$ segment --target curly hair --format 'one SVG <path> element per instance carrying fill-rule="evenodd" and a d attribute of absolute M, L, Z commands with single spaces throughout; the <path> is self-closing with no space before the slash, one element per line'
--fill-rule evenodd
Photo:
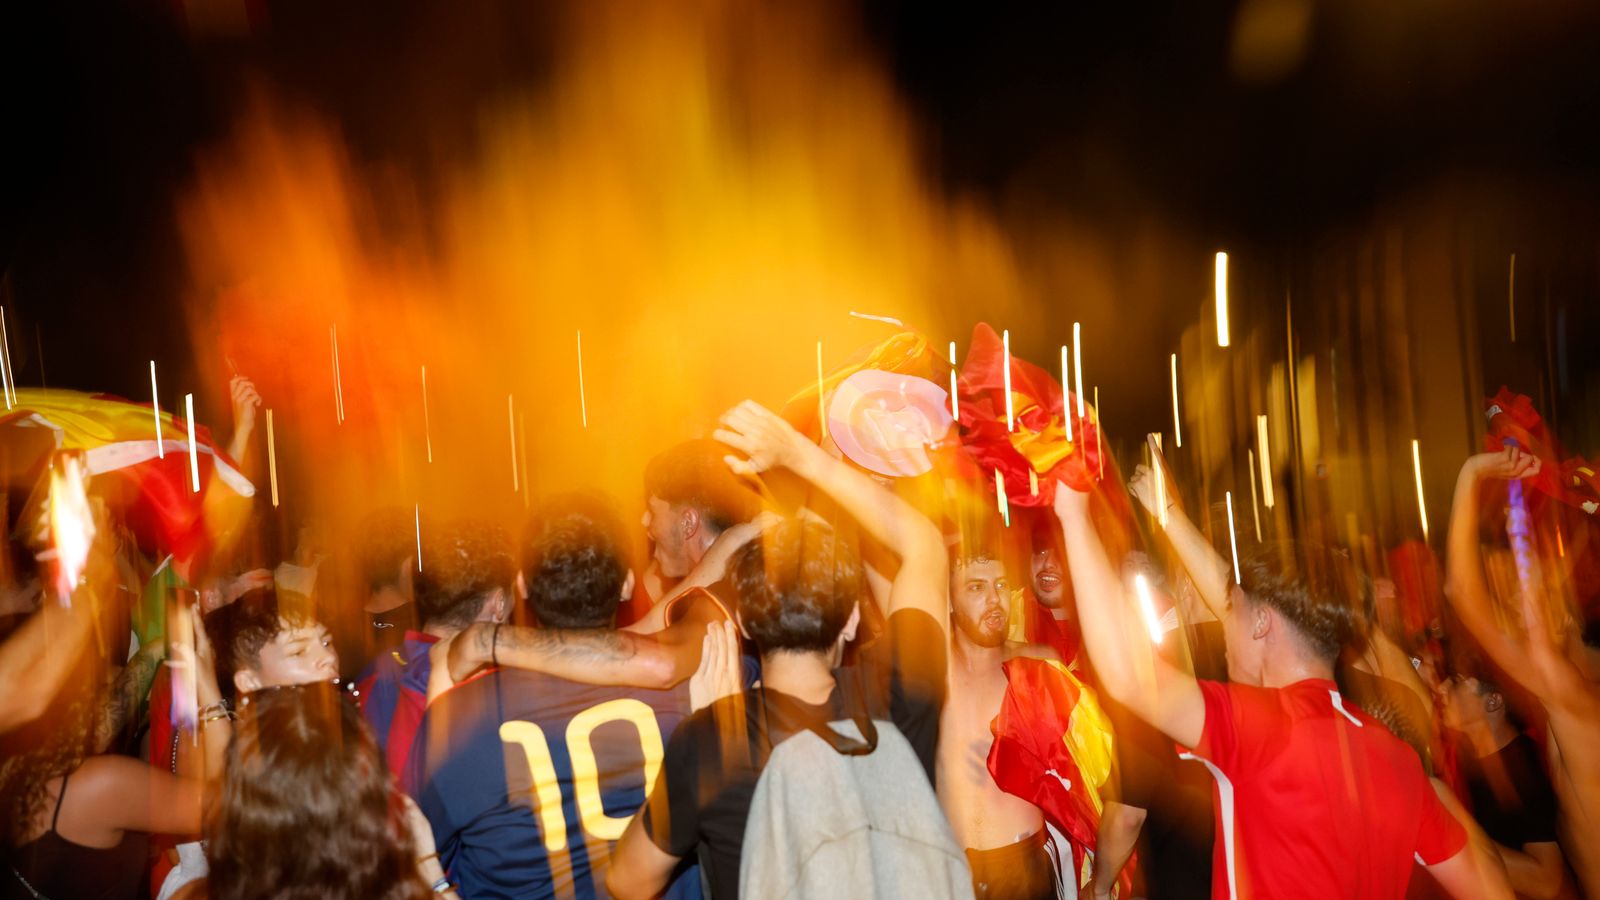
<path fill-rule="evenodd" d="M 415 601 L 423 624 L 463 628 L 472 623 L 495 590 L 503 590 L 509 596 L 516 569 L 510 540 L 503 530 L 489 523 L 473 520 L 456 520 L 431 533 L 424 532 L 422 563 L 413 580 Z"/>
<path fill-rule="evenodd" d="M 530 520 L 524 534 L 523 569 L 531 612 L 541 625 L 554 628 L 608 627 L 614 620 L 629 569 L 626 533 L 614 506 L 601 496 L 576 493 L 559 496 L 545 502 Z"/>
<path fill-rule="evenodd" d="M 809 652 L 830 650 L 848 620 L 852 609 L 863 593 L 864 582 L 857 545 L 825 524 L 797 517 L 778 524 L 738 551 L 729 565 L 732 579 L 739 593 L 740 620 L 762 654 L 779 651 Z"/>
<path fill-rule="evenodd" d="M 1361 576 L 1348 556 L 1341 551 L 1314 543 L 1268 544 L 1240 563 L 1240 574 L 1242 591 L 1251 602 L 1264 603 L 1284 618 L 1318 658 L 1330 662 L 1336 660 L 1344 647 L 1352 641 L 1355 628 L 1356 607 L 1362 596 Z"/>
<path fill-rule="evenodd" d="M 260 652 L 282 632 L 309 625 L 318 621 L 315 611 L 306 600 L 295 595 L 279 596 L 272 588 L 260 588 L 246 593 L 233 603 L 216 610 L 205 617 L 204 623 L 213 647 L 217 649 L 216 670 L 218 682 L 226 693 L 231 691 L 235 672 L 260 668 Z"/>
<path fill-rule="evenodd" d="M 401 564 L 415 556 L 415 524 L 412 512 L 396 507 L 385 507 L 373 511 L 363 518 L 357 530 L 360 537 L 355 553 L 361 577 L 368 590 L 375 592 L 387 587 L 403 588 L 403 580 Z"/>
<path fill-rule="evenodd" d="M 81 656 L 75 674 L 65 682 L 66 686 L 46 714 L 0 738 L 0 822 L 5 846 L 14 848 L 32 837 L 32 825 L 46 800 L 46 784 L 52 779 L 71 774 L 99 749 L 95 746 L 98 717 L 107 699 L 104 662 L 90 649 Z"/>
<path fill-rule="evenodd" d="M 208 896 L 214 900 L 287 900 L 291 898 L 328 898 L 332 900 L 421 900 L 431 895 L 417 870 L 402 797 L 394 787 L 375 741 L 354 708 L 343 700 L 333 685 L 319 683 L 254 692 L 242 703 L 219 798 L 207 814 Z"/>

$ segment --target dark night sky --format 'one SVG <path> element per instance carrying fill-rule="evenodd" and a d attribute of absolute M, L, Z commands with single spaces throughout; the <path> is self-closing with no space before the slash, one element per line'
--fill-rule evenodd
<path fill-rule="evenodd" d="M 1366 0 L 1316 4 L 1304 62 L 1272 85 L 1241 85 L 1228 69 L 1234 3 L 951 5 L 875 0 L 862 9 L 865 30 L 917 117 L 931 168 L 947 190 L 1002 195 L 1021 179 L 1043 202 L 1109 218 L 1134 199 L 1200 234 L 1265 243 L 1295 240 L 1363 215 L 1376 203 L 1446 169 L 1537 174 L 1592 188 L 1600 177 L 1600 7 L 1581 3 L 1393 2 Z M 173 197 L 190 175 L 194 150 L 224 133 L 251 76 L 335 115 L 357 152 L 390 159 L 433 153 L 439 134 L 472 141 L 473 103 L 459 102 L 544 76 L 537 35 L 549 32 L 537 3 L 275 2 L 263 4 L 270 24 L 250 40 L 190 41 L 166 1 L 126 0 L 107 4 L 10 4 L 0 29 L 8 94 L 0 259 L 8 271 L 11 311 L 30 342 L 39 331 L 52 384 L 133 391 L 145 356 L 128 350 L 180 329 L 181 248 L 173 227 Z M 12 337 L 20 378 L 36 381 L 34 355 Z M 412 109 L 432 110 L 425 130 L 407 124 Z"/>

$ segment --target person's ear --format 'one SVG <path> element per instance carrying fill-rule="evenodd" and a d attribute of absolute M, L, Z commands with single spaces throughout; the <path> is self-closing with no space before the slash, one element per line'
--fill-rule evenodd
<path fill-rule="evenodd" d="M 1272 629 L 1272 613 L 1264 604 L 1259 604 L 1254 611 L 1251 637 L 1255 639 L 1264 639 Z"/>
<path fill-rule="evenodd" d="M 699 510 L 691 505 L 684 505 L 681 510 L 679 518 L 679 526 L 681 537 L 686 541 L 694 536 L 701 530 L 702 522 Z"/>
<path fill-rule="evenodd" d="M 627 570 L 625 579 L 622 586 L 620 597 L 623 602 L 628 602 L 633 595 L 636 585 L 636 579 L 633 570 Z"/>
<path fill-rule="evenodd" d="M 861 621 L 861 610 L 859 602 L 852 604 L 851 614 L 842 629 L 840 635 L 844 643 L 849 643 L 855 639 Z"/>
<path fill-rule="evenodd" d="M 236 690 L 240 695 L 260 690 L 263 685 L 258 673 L 250 669 L 242 669 L 234 673 L 233 679 Z"/>
<path fill-rule="evenodd" d="M 1505 706 L 1505 698 L 1499 691 L 1492 691 L 1484 695 L 1483 704 L 1485 711 L 1491 713 L 1500 711 Z"/>

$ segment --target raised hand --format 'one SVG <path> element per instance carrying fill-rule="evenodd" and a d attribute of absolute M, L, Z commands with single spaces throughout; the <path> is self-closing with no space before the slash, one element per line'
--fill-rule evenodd
<path fill-rule="evenodd" d="M 1168 510 L 1177 504 L 1177 494 L 1171 482 L 1157 486 L 1157 473 L 1147 465 L 1142 463 L 1137 465 L 1128 483 L 1128 490 L 1150 514 L 1159 516 L 1165 511 L 1161 508 L 1163 499 Z M 1156 463 L 1163 479 L 1170 470 L 1162 452 L 1151 437 L 1147 437 L 1147 445 L 1151 457 Z"/>
<path fill-rule="evenodd" d="M 797 431 L 785 420 L 754 401 L 746 400 L 728 411 L 718 420 L 722 426 L 712 434 L 715 439 L 742 453 L 745 458 L 730 454 L 725 459 L 732 470 L 738 475 L 755 475 L 777 468 L 793 468 L 808 450 L 820 452 L 815 445 Z"/>
<path fill-rule="evenodd" d="M 710 624 L 703 642 L 701 660 L 689 683 L 691 709 L 697 711 L 711 705 L 721 699 L 738 693 L 742 687 L 738 636 L 732 622 L 724 620 Z"/>
<path fill-rule="evenodd" d="M 1479 454 L 1469 458 L 1464 466 L 1479 478 L 1490 478 L 1504 480 L 1512 480 L 1533 477 L 1539 474 L 1543 465 L 1539 458 L 1515 446 L 1510 446 L 1503 450 Z"/>
<path fill-rule="evenodd" d="M 242 375 L 234 375 L 230 381 L 230 389 L 235 427 L 237 431 L 247 431 L 253 429 L 258 409 L 263 403 L 254 383 L 247 377 Z"/>

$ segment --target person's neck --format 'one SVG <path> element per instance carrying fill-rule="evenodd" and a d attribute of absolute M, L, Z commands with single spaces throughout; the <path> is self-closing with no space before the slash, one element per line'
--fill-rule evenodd
<path fill-rule="evenodd" d="M 422 632 L 426 634 L 442 640 L 448 640 L 465 629 L 454 625 L 431 623 L 426 625 L 422 628 Z"/>
<path fill-rule="evenodd" d="M 1267 661 L 1262 674 L 1262 687 L 1280 688 L 1310 679 L 1319 679 L 1332 680 L 1334 676 L 1332 664 L 1326 661 L 1310 659 L 1300 655 L 1285 653 Z"/>
<path fill-rule="evenodd" d="M 971 673 L 997 670 L 1006 658 L 1005 642 L 991 648 L 974 643 L 957 628 L 952 632 L 952 657 L 956 665 Z"/>
<path fill-rule="evenodd" d="M 1503 749 L 1515 739 L 1517 733 L 1503 716 L 1496 718 L 1487 716 L 1466 725 L 1465 733 L 1473 749 L 1474 755 L 1480 759 L 1494 755 Z"/>
<path fill-rule="evenodd" d="M 762 660 L 762 682 L 764 686 L 812 705 L 819 705 L 827 701 L 836 685 L 829 662 L 829 654 L 817 652 L 777 652 L 765 655 Z"/>

